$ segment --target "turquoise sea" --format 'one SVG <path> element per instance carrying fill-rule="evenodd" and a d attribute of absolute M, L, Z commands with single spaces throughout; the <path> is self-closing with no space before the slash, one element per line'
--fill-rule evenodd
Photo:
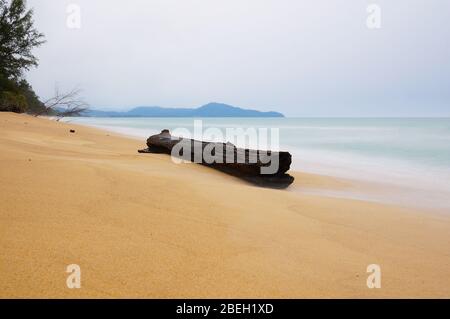
<path fill-rule="evenodd" d="M 413 197 L 413 193 L 404 193 L 404 201 L 412 200 L 430 204 L 436 204 L 450 207 L 450 118 L 203 118 L 202 122 L 204 130 L 211 127 L 220 129 L 225 134 L 226 128 L 274 128 L 279 129 L 279 143 L 282 150 L 290 151 L 293 155 L 292 169 L 301 171 L 388 184 L 414 190 L 423 196 L 419 198 Z M 146 138 L 165 129 L 185 128 L 193 133 L 194 119 L 190 118 L 69 118 L 64 121 L 98 127 L 135 137 L 142 139 L 144 147 Z"/>

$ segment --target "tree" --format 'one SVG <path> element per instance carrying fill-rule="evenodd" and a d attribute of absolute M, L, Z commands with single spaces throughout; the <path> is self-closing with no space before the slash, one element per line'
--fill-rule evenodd
<path fill-rule="evenodd" d="M 32 53 L 32 49 L 39 46 L 44 43 L 43 35 L 36 30 L 33 25 L 33 11 L 26 9 L 26 0 L 0 0 L 0 111 L 11 111 L 21 113 L 26 111 L 32 113 L 41 112 L 44 108 L 43 104 L 36 95 L 31 87 L 23 77 L 23 72 L 37 65 L 38 60 Z"/>
<path fill-rule="evenodd" d="M 39 99 L 29 84 L 25 80 L 21 80 L 18 82 L 5 78 L 1 73 L 0 75 L 0 111 L 6 111 L 22 113 L 24 112 L 33 113 L 41 112 L 44 108 L 44 105 Z M 20 107 L 12 107 L 10 106 L 17 102 L 12 103 L 12 101 L 21 101 L 17 105 Z M 22 99 L 25 98 L 25 101 Z"/>
<path fill-rule="evenodd" d="M 81 89 L 75 88 L 67 92 L 61 92 L 57 86 L 55 89 L 55 95 L 51 98 L 44 102 L 45 108 L 42 113 L 37 113 L 36 116 L 44 114 L 54 114 L 58 117 L 58 121 L 64 117 L 77 116 L 81 115 L 88 110 L 88 104 L 80 97 Z"/>
<path fill-rule="evenodd" d="M 81 91 L 78 89 L 74 89 L 66 93 L 62 93 L 57 89 L 54 97 L 42 103 L 29 84 L 23 77 L 23 73 L 31 68 L 38 65 L 38 59 L 32 54 L 32 50 L 44 43 L 44 35 L 36 30 L 34 26 L 33 15 L 33 9 L 26 10 L 26 0 L 0 0 L 0 111 L 26 112 L 37 115 L 56 115 L 60 118 L 67 116 L 77 116 L 86 111 L 88 106 L 79 96 Z"/>
<path fill-rule="evenodd" d="M 12 92 L 3 92 L 0 97 L 0 110 L 10 112 L 21 113 L 25 112 L 25 111 L 27 107 L 27 102 L 25 96 L 21 94 L 17 94 Z"/>
<path fill-rule="evenodd" d="M 18 84 L 18 88 L 21 93 L 26 99 L 27 105 L 26 112 L 31 114 L 35 114 L 43 111 L 45 107 L 44 103 L 41 102 L 29 83 L 25 80 L 23 78 Z"/>
<path fill-rule="evenodd" d="M 29 70 L 30 68 L 38 65 L 38 60 L 32 53 L 32 49 L 38 47 L 45 42 L 43 34 L 38 32 L 33 25 L 33 9 L 26 10 L 26 0 L 11 0 L 9 4 L 7 0 L 0 0 L 0 73 L 8 79 L 21 79 L 24 70 Z"/>

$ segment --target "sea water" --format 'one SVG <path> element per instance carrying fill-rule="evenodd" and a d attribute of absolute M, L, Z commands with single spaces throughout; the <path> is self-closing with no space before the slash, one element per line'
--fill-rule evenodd
<path fill-rule="evenodd" d="M 389 200 L 405 203 L 416 202 L 423 205 L 450 208 L 450 118 L 205 118 L 201 119 L 204 129 L 215 127 L 224 131 L 228 128 L 274 128 L 279 129 L 279 149 L 291 152 L 293 156 L 292 169 L 300 171 L 351 179 L 392 185 L 405 190 L 404 194 L 391 195 Z M 146 138 L 165 129 L 185 128 L 193 132 L 194 128 L 194 119 L 190 118 L 92 118 L 68 118 L 66 121 L 102 128 L 142 139 L 144 148 Z M 346 196 L 342 193 L 329 191 L 328 196 Z M 375 200 L 387 200 L 389 196 L 371 196 Z M 364 199 L 364 194 L 353 193 L 353 197 Z"/>

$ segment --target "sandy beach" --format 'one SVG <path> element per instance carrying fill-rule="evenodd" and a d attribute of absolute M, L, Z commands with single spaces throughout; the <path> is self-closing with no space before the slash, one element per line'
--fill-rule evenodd
<path fill-rule="evenodd" d="M 0 112 L 0 297 L 75 298 L 119 297 L 124 298 L 214 298 L 245 297 L 253 298 L 406 297 L 450 297 L 450 215 L 429 211 L 355 200 L 330 198 L 294 190 L 305 185 L 339 190 L 348 186 L 348 182 L 333 178 L 295 172 L 296 180 L 293 189 L 282 191 L 255 187 L 235 178 L 195 164 L 175 165 L 167 155 L 138 154 L 137 150 L 144 147 L 146 143 L 101 130 L 24 115 Z M 66 285 L 66 267 L 71 264 L 79 264 L 82 272 L 82 289 L 68 289 Z M 366 284 L 369 264 L 379 264 L 382 271 L 382 288 L 370 290 Z"/>

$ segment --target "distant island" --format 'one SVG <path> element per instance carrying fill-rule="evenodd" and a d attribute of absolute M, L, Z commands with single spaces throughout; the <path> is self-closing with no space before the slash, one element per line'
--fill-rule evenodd
<path fill-rule="evenodd" d="M 283 114 L 276 112 L 261 112 L 261 111 L 245 109 L 221 103 L 210 103 L 197 108 L 166 108 L 154 106 L 151 107 L 147 106 L 137 107 L 125 112 L 93 110 L 90 110 L 83 114 L 83 116 L 94 117 L 274 117 L 279 118 L 284 116 Z"/>

